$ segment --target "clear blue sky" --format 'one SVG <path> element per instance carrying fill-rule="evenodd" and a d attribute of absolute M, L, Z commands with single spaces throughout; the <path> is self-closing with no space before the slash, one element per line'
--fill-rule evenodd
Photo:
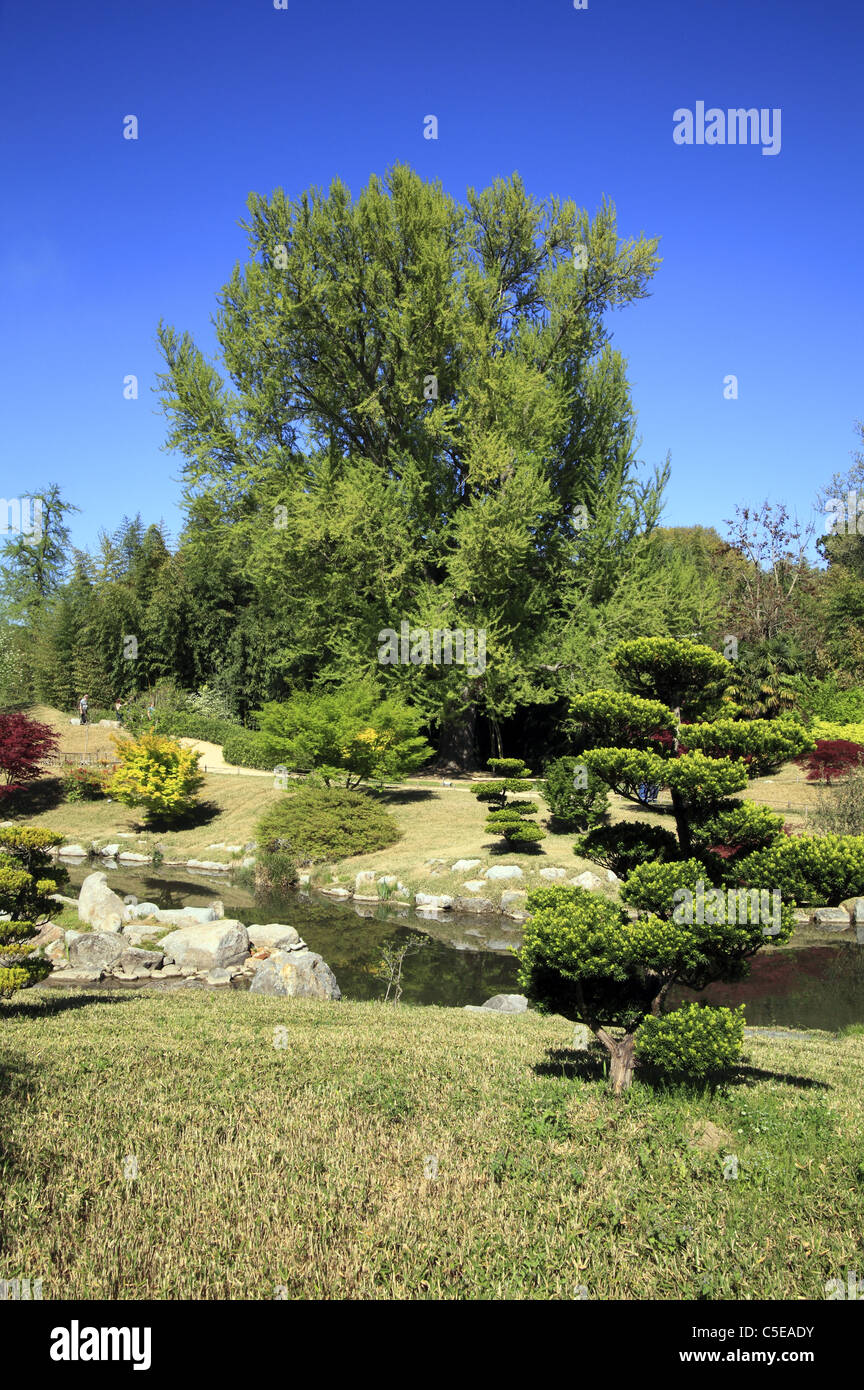
<path fill-rule="evenodd" d="M 240 227 L 248 193 L 283 186 L 291 195 L 340 175 L 354 190 L 398 160 L 442 181 L 455 196 L 517 170 L 533 194 L 567 196 L 593 211 L 604 193 L 617 202 L 620 232 L 660 234 L 663 261 L 650 298 L 612 317 L 616 345 L 628 357 L 645 461 L 673 456 L 666 522 L 719 526 L 737 504 L 783 499 L 808 518 L 818 489 L 850 462 L 854 420 L 864 415 L 862 344 L 863 24 L 860 0 L 829 4 L 806 0 L 593 0 L 580 12 L 570 0 L 291 0 L 282 12 L 269 0 L 89 0 L 83 5 L 13 0 L 2 5 L 0 282 L 8 313 L 0 357 L 4 395 L 1 491 L 7 498 L 54 480 L 80 508 L 72 538 L 82 546 L 136 510 L 179 531 L 179 459 L 164 452 L 165 423 L 151 390 L 160 362 L 153 337 L 160 316 L 210 347 L 214 295 L 246 248 Z M 759 146 L 677 146 L 672 139 L 674 110 L 701 102 L 720 108 L 782 108 L 782 151 L 766 157 Z M 141 121 L 138 142 L 121 138 L 127 113 Z M 139 376 L 139 400 L 123 400 L 123 377 Z M 439 140 L 422 138 L 427 113 L 439 117 Z M 727 373 L 739 377 L 739 400 L 722 398 Z"/>

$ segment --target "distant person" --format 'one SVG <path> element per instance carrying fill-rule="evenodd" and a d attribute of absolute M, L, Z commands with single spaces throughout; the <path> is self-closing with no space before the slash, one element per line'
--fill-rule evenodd
<path fill-rule="evenodd" d="M 114 703 L 115 712 L 118 723 L 122 725 L 122 716 L 123 702 L 118 698 Z"/>
<path fill-rule="evenodd" d="M 147 707 L 147 713 L 148 719 L 152 721 L 154 717 L 155 713 L 155 704 L 151 701 Z"/>
<path fill-rule="evenodd" d="M 88 714 L 89 702 L 88 697 L 85 693 L 79 700 L 78 705 L 81 725 L 86 725 L 88 722 Z"/>

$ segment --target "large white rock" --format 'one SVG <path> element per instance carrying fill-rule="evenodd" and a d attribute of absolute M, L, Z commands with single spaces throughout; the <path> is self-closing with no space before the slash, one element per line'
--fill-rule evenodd
<path fill-rule="evenodd" d="M 524 876 L 521 867 L 514 865 L 494 865 L 487 869 L 485 874 L 486 880 L 502 880 L 522 878 Z"/>
<path fill-rule="evenodd" d="M 107 933 L 90 932 L 78 934 L 69 947 L 68 958 L 72 969 L 105 971 L 117 963 L 127 948 L 127 944 L 119 933 Z"/>
<path fill-rule="evenodd" d="M 106 872 L 97 870 L 86 877 L 80 889 L 77 906 L 79 920 L 86 923 L 96 925 L 98 917 L 100 930 L 118 931 L 124 922 L 128 920 L 128 908 L 121 898 L 108 886 Z M 109 919 L 119 918 L 119 925 L 109 925 Z"/>
<path fill-rule="evenodd" d="M 278 924 L 270 924 L 262 925 L 254 924 L 247 928 L 250 943 L 255 949 L 263 947 L 274 949 L 296 949 L 305 946 L 296 930 L 292 927 Z"/>
<path fill-rule="evenodd" d="M 341 999 L 341 992 L 331 969 L 320 955 L 307 950 L 288 952 L 277 951 L 255 972 L 250 987 L 250 992 L 301 998 L 313 998 L 336 1001 Z"/>
<path fill-rule="evenodd" d="M 159 945 L 167 961 L 175 963 L 179 966 L 203 971 L 242 963 L 249 952 L 249 939 L 246 928 L 241 922 L 231 919 L 224 919 L 211 923 L 204 923 L 182 928 L 170 933 L 160 940 Z"/>
<path fill-rule="evenodd" d="M 459 873 L 469 871 L 479 865 L 482 861 L 479 859 L 458 859 L 451 867 L 451 872 Z"/>
<path fill-rule="evenodd" d="M 595 891 L 602 887 L 602 880 L 594 873 L 586 870 L 579 875 L 569 880 L 571 885 L 578 886 L 590 891 Z"/>
<path fill-rule="evenodd" d="M 449 895 L 433 895 L 421 892 L 416 892 L 414 898 L 416 906 L 430 910 L 444 910 L 452 908 L 453 904 L 453 898 Z"/>
<path fill-rule="evenodd" d="M 549 880 L 555 880 L 566 879 L 568 871 L 560 867 L 545 867 L 540 869 L 539 873 L 540 877 Z"/>

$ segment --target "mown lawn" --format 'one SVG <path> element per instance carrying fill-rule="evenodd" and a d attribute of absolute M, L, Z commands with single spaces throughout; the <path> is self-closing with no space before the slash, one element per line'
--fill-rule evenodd
<path fill-rule="evenodd" d="M 571 1051 L 572 1027 L 560 1018 L 480 1016 L 441 1008 L 283 1000 L 204 992 L 97 994 L 32 991 L 0 1008 L 2 1278 L 42 1278 L 44 1298 L 214 1298 L 823 1299 L 825 1281 L 864 1267 L 861 1213 L 864 1194 L 864 1119 L 859 1099 L 864 1037 L 748 1040 L 749 1068 L 723 1092 L 673 1090 L 661 1095 L 638 1082 L 624 1102 L 613 1101 L 585 1055 Z M 706 1121 L 717 1127 L 713 1148 L 693 1146 Z"/>

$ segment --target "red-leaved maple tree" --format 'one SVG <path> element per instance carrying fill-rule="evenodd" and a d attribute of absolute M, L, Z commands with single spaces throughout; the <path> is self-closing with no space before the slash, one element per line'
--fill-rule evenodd
<path fill-rule="evenodd" d="M 50 726 L 34 720 L 21 712 L 0 712 L 0 800 L 22 789 L 39 777 L 45 757 L 57 750 L 58 738 Z"/>

